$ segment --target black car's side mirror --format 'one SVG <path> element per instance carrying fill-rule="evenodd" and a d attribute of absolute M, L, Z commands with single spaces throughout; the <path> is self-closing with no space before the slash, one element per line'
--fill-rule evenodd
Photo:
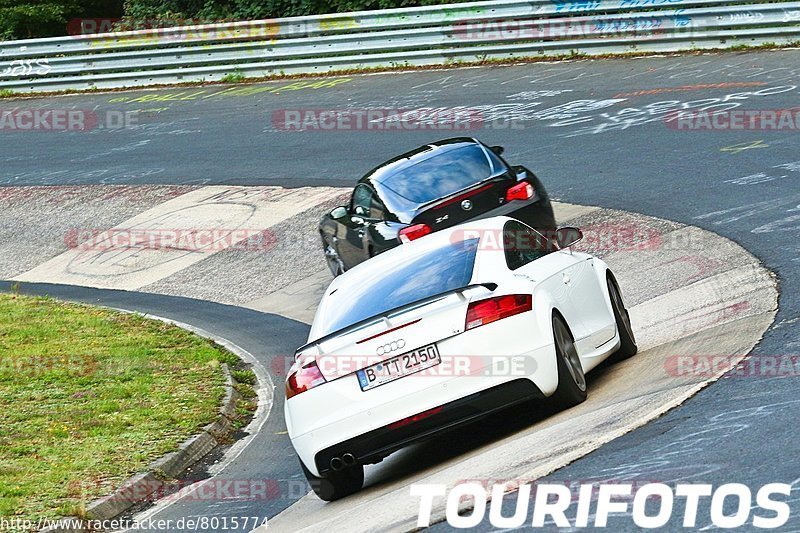
<path fill-rule="evenodd" d="M 491 151 L 498 155 L 502 155 L 504 151 L 504 147 L 497 145 L 490 147 Z"/>
<path fill-rule="evenodd" d="M 347 216 L 348 212 L 347 208 L 343 206 L 339 206 L 335 208 L 329 213 L 332 219 L 337 220 L 343 218 Z"/>
<path fill-rule="evenodd" d="M 583 238 L 583 234 L 579 228 L 567 226 L 556 229 L 556 240 L 560 249 L 563 249 L 572 246 Z"/>

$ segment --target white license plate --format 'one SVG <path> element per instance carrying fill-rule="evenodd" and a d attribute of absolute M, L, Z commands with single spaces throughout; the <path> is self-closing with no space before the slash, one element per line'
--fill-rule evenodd
<path fill-rule="evenodd" d="M 440 355 L 435 343 L 391 358 L 357 371 L 358 380 L 362 391 L 368 390 L 397 379 L 437 365 L 441 363 Z"/>

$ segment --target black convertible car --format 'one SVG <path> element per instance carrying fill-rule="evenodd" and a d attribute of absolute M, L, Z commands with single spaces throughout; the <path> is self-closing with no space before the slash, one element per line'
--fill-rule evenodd
<path fill-rule="evenodd" d="M 556 225 L 550 200 L 541 182 L 531 171 L 522 166 L 509 166 L 501 156 L 503 148 L 499 146 L 487 146 L 473 138 L 453 138 L 432 143 L 398 156 L 376 167 L 358 181 L 348 206 L 337 207 L 322 218 L 319 228 L 326 260 L 334 276 L 383 251 L 432 232 L 470 220 L 501 215 L 512 216 L 542 231 L 553 231 Z"/>

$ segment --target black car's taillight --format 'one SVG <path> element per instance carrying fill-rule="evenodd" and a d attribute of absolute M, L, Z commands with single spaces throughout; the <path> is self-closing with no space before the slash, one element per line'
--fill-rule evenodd
<path fill-rule="evenodd" d="M 425 224 L 415 224 L 402 229 L 399 232 L 399 238 L 402 243 L 406 243 L 432 233 L 432 228 Z"/>
<path fill-rule="evenodd" d="M 506 201 L 519 200 L 527 200 L 531 198 L 535 195 L 535 188 L 529 183 L 525 181 L 511 187 L 506 193 Z"/>

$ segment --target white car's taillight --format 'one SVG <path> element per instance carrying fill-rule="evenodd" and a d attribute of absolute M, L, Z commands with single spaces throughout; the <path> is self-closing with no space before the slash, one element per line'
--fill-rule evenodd
<path fill-rule="evenodd" d="M 468 307 L 465 325 L 465 331 L 471 329 L 497 321 L 532 309 L 532 295 L 528 294 L 517 294 L 515 295 L 507 295 L 471 302 Z"/>
<path fill-rule="evenodd" d="M 317 386 L 326 383 L 326 380 L 320 371 L 316 362 L 313 358 L 309 360 L 300 360 L 293 364 L 288 373 L 286 381 L 286 398 L 288 399 Z"/>

